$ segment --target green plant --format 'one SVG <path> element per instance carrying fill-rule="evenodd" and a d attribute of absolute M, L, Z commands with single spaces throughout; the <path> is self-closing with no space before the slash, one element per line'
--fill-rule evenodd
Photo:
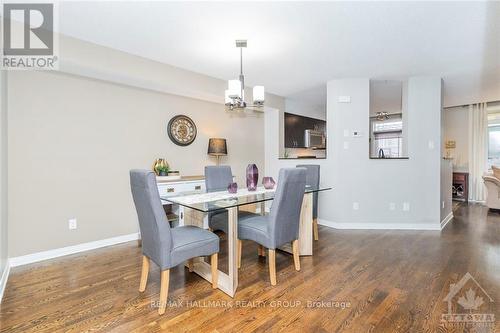
<path fill-rule="evenodd" d="M 156 169 L 159 174 L 162 173 L 168 173 L 169 169 L 169 167 L 165 165 L 161 165 L 156 168 Z"/>

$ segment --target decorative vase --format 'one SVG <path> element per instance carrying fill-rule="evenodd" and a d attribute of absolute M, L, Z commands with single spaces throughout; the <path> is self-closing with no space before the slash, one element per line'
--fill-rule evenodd
<path fill-rule="evenodd" d="M 159 174 L 159 176 L 167 176 L 168 175 L 167 172 L 163 171 L 160 171 Z"/>
<path fill-rule="evenodd" d="M 250 191 L 254 191 L 257 189 L 258 179 L 258 169 L 256 165 L 254 164 L 250 164 L 247 166 L 246 173 L 246 181 L 247 189 Z"/>
<path fill-rule="evenodd" d="M 229 193 L 237 193 L 238 188 L 237 183 L 233 182 L 228 185 L 228 189 L 227 187 Z"/>
<path fill-rule="evenodd" d="M 157 174 L 155 175 L 160 175 L 159 168 L 164 168 L 168 167 L 168 164 L 165 159 L 161 158 L 157 159 L 156 159 L 153 165 L 153 171 Z"/>
<path fill-rule="evenodd" d="M 263 177 L 263 179 L 262 183 L 265 189 L 273 189 L 275 185 L 275 182 L 273 178 L 271 177 Z"/>

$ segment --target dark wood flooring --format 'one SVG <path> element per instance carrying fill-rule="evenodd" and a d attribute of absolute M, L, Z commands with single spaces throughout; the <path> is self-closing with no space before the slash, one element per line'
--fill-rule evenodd
<path fill-rule="evenodd" d="M 426 231 L 377 231 L 337 230 L 320 227 L 320 240 L 314 244 L 315 256 L 301 258 L 302 271 L 294 271 L 292 256 L 282 253 L 277 254 L 278 285 L 274 287 L 269 284 L 268 269 L 265 258 L 258 258 L 256 245 L 244 242 L 239 288 L 234 300 L 219 290 L 213 290 L 208 282 L 180 267 L 173 269 L 170 279 L 169 307 L 162 317 L 151 304 L 158 300 L 160 275 L 157 267 L 152 268 L 145 294 L 138 293 L 141 264 L 141 252 L 136 242 L 128 243 L 12 269 L 0 310 L 0 332 L 85 332 L 89 331 L 144 332 L 183 332 L 202 331 L 207 332 L 296 331 L 311 332 L 484 332 L 499 330 L 500 320 L 500 215 L 478 205 L 461 205 L 455 211 L 455 217 L 442 232 Z M 450 284 L 458 282 L 468 271 L 496 303 L 482 295 L 481 313 L 494 313 L 496 321 L 492 327 L 461 327 L 441 323 L 441 315 L 447 312 L 447 303 L 443 301 L 450 289 Z"/>

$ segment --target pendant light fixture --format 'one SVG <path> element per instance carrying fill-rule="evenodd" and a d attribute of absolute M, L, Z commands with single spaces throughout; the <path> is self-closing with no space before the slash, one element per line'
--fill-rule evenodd
<path fill-rule="evenodd" d="M 242 56 L 243 48 L 247 48 L 247 40 L 236 40 L 236 47 L 240 49 L 240 73 L 238 79 L 230 80 L 228 82 L 228 88 L 225 92 L 225 104 L 229 110 L 241 109 L 245 109 L 247 107 L 258 108 L 262 108 L 264 105 L 265 97 L 265 93 L 264 86 L 255 86 L 253 89 L 253 105 L 247 105 L 245 98 L 244 91 L 245 87 L 244 83 L 243 66 L 243 54 Z"/>

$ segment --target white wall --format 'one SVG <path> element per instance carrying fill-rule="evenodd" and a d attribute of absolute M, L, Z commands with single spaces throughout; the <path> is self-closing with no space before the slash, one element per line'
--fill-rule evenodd
<path fill-rule="evenodd" d="M 452 140 L 456 141 L 456 148 L 452 150 L 453 154 L 453 168 L 457 171 L 468 171 L 469 147 L 469 114 L 468 107 L 461 107 L 444 108 L 444 134 L 443 132 L 444 141 Z"/>
<path fill-rule="evenodd" d="M 408 80 L 408 142 L 409 160 L 369 160 L 368 155 L 369 146 L 367 134 L 360 138 L 344 137 L 344 130 L 368 133 L 369 123 L 369 79 L 349 79 L 333 80 L 328 83 L 328 102 L 327 107 L 328 147 L 327 160 L 308 160 L 307 162 L 321 165 L 321 184 L 332 186 L 335 190 L 321 193 L 319 204 L 319 217 L 321 223 L 339 228 L 428 229 L 438 230 L 440 226 L 441 191 L 440 186 L 441 162 L 441 79 L 437 77 L 415 77 Z M 277 159 L 273 128 L 270 124 L 279 124 L 279 114 L 268 113 L 266 117 L 266 170 L 275 177 L 280 167 L 293 165 L 307 161 L 285 161 Z M 337 103 L 338 96 L 351 96 L 351 103 Z M 409 202 L 410 211 L 403 211 L 403 202 Z M 359 203 L 359 210 L 353 210 L 353 202 Z M 390 203 L 394 203 L 396 207 L 394 211 L 389 210 Z M 348 144 L 348 149 L 344 149 L 344 142 Z M 429 142 L 434 146 L 429 149 Z"/>
<path fill-rule="evenodd" d="M 226 137 L 229 155 L 221 161 L 231 165 L 238 182 L 242 183 L 247 163 L 256 163 L 264 174 L 264 114 L 232 114 L 225 112 L 215 93 L 223 94 L 224 82 L 116 51 L 64 37 L 61 41 L 61 55 L 66 64 L 73 64 L 70 69 L 61 67 L 72 74 L 49 72 L 21 71 L 9 73 L 8 83 L 9 151 L 9 256 L 13 257 L 138 232 L 137 218 L 130 193 L 128 171 L 132 168 L 150 168 L 154 158 L 165 157 L 173 168 L 185 175 L 200 175 L 207 164 L 215 164 L 215 160 L 207 156 L 208 137 Z M 170 118 L 177 114 L 186 114 L 194 120 L 198 129 L 198 135 L 193 145 L 182 147 L 173 144 L 167 136 L 166 127 Z M 280 107 L 285 103 L 280 97 L 268 95 L 269 105 Z M 78 230 L 68 230 L 68 218 L 78 218 Z M 170 93 L 175 88 L 181 89 L 181 96 Z M 190 82 L 195 90 L 189 94 Z"/>
<path fill-rule="evenodd" d="M 8 225 L 7 202 L 7 135 L 7 72 L 2 70 L 0 73 L 0 278 L 1 278 L 7 265 L 8 255 Z M 0 282 L 0 295 L 1 293 L 1 280 Z"/>
<path fill-rule="evenodd" d="M 441 211 L 440 218 L 442 222 L 448 215 L 452 213 L 452 182 L 453 172 L 452 161 L 447 159 L 442 159 L 441 164 Z"/>
<path fill-rule="evenodd" d="M 303 100 L 299 98 L 285 98 L 285 109 L 287 113 L 290 113 L 323 120 L 326 120 L 326 100 L 325 103 L 312 103 L 308 100 Z"/>

